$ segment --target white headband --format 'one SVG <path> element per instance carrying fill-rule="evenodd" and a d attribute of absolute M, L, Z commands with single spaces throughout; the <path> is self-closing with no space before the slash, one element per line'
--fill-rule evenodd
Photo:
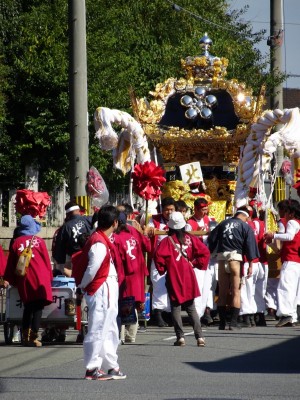
<path fill-rule="evenodd" d="M 243 210 L 237 210 L 236 214 L 237 214 L 241 213 L 245 215 L 249 218 L 251 216 L 248 214 L 249 213 Z"/>
<path fill-rule="evenodd" d="M 67 213 L 72 212 L 70 211 L 80 210 L 80 207 L 78 205 L 74 205 L 76 206 L 73 206 L 69 208 L 66 210 L 64 211 Z"/>

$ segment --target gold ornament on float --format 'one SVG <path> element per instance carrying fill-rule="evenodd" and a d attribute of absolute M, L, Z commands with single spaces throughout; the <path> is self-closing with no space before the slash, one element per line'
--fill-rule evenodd
<path fill-rule="evenodd" d="M 162 155 L 164 162 L 174 162 L 175 159 L 178 164 L 183 164 L 199 160 L 203 166 L 222 165 L 225 154 L 227 163 L 237 165 L 240 154 L 239 146 L 244 144 L 249 133 L 250 127 L 257 115 L 261 112 L 264 102 L 264 94 L 263 89 L 258 97 L 253 96 L 252 90 L 246 87 L 245 83 L 241 83 L 234 79 L 226 80 L 227 68 L 229 61 L 225 58 L 212 56 L 209 52 L 212 42 L 206 33 L 199 41 L 203 53 L 199 56 L 190 56 L 181 60 L 181 66 L 186 76 L 178 78 L 172 77 L 156 85 L 155 90 L 150 92 L 152 98 L 149 102 L 146 98 L 136 99 L 136 106 L 138 118 L 148 138 Z M 218 111 L 218 98 L 222 93 L 226 93 L 232 104 L 232 110 L 236 123 L 232 128 L 222 124 L 220 119 L 216 122 L 214 116 Z M 183 117 L 183 122 L 178 120 Z"/>

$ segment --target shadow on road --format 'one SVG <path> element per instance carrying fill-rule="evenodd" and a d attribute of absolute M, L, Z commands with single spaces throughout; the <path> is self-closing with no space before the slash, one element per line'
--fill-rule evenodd
<path fill-rule="evenodd" d="M 263 349 L 249 353 L 224 359 L 216 362 L 188 362 L 186 363 L 197 369 L 209 372 L 227 372 L 244 373 L 289 374 L 300 373 L 300 338 L 297 337 L 279 344 Z"/>

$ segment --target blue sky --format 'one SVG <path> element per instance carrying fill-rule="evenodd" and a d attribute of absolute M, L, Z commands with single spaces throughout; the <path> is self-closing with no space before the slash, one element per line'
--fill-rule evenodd
<path fill-rule="evenodd" d="M 283 86 L 289 88 L 300 88 L 300 16 L 300 0 L 282 0 L 283 7 L 284 39 L 282 47 L 282 68 L 283 72 L 293 75 L 299 75 L 299 77 L 292 77 L 282 84 Z M 261 29 L 267 29 L 266 36 L 267 38 L 270 34 L 270 0 L 229 0 L 228 2 L 230 9 L 238 9 L 242 8 L 246 5 L 250 5 L 248 11 L 243 15 L 243 19 L 247 21 L 251 21 L 254 31 L 257 31 Z M 269 54 L 269 49 L 265 40 L 258 47 L 263 54 Z"/>

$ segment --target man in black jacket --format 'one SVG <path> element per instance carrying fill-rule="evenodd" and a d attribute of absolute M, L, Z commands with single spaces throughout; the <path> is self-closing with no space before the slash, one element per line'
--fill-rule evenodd
<path fill-rule="evenodd" d="M 65 207 L 66 217 L 65 221 L 61 228 L 58 231 L 55 237 L 55 243 L 52 250 L 52 255 L 57 264 L 64 264 L 64 274 L 67 276 L 71 276 L 72 269 L 71 262 L 71 255 L 73 254 L 81 249 L 80 242 L 80 237 L 83 235 L 90 234 L 93 228 L 92 225 L 91 217 L 81 215 L 80 208 L 75 202 L 68 202 Z"/>
<path fill-rule="evenodd" d="M 86 238 L 92 231 L 92 217 L 81 215 L 80 206 L 76 203 L 71 201 L 65 204 L 65 208 L 66 216 L 64 224 L 55 232 L 52 245 L 52 257 L 55 262 L 55 266 L 54 275 L 65 275 L 71 278 L 72 272 L 71 255 L 80 250 L 82 246 L 81 240 Z M 42 334 L 42 342 L 64 342 L 66 335 L 64 329 L 56 329 L 55 327 L 47 326 Z M 77 342 L 81 343 L 83 339 L 80 333 L 77 338 Z"/>
<path fill-rule="evenodd" d="M 211 252 L 217 253 L 218 266 L 219 292 L 218 309 L 220 320 L 219 330 L 225 330 L 226 324 L 226 308 L 229 286 L 231 290 L 231 318 L 229 330 L 233 330 L 241 328 L 237 323 L 237 319 L 239 315 L 240 307 L 241 269 L 241 262 L 245 259 L 249 262 L 248 277 L 252 276 L 252 260 L 259 258 L 259 252 L 253 231 L 246 222 L 249 217 L 247 207 L 242 207 L 238 209 L 233 217 L 223 221 L 213 230 L 208 239 L 209 248 Z"/>

